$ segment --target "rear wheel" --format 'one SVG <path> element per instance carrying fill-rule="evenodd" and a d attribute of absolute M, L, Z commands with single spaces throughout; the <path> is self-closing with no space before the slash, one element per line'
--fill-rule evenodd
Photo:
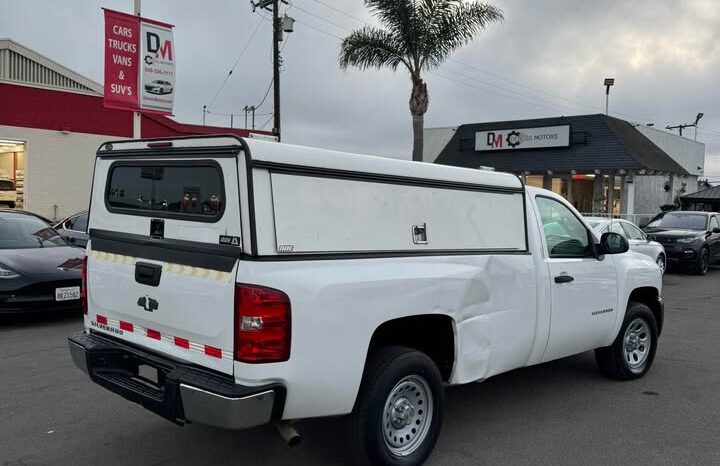
<path fill-rule="evenodd" d="M 708 272 L 709 266 L 710 256 L 708 247 L 704 247 L 700 252 L 698 260 L 695 266 L 695 273 L 699 275 L 704 275 Z"/>
<path fill-rule="evenodd" d="M 630 380 L 640 378 L 648 372 L 653 363 L 657 347 L 658 337 L 656 318 L 646 304 L 635 302 L 630 302 L 627 310 L 625 319 L 619 333 L 612 345 L 595 350 L 596 361 L 602 373 L 610 377 L 621 380 Z"/>
<path fill-rule="evenodd" d="M 424 353 L 405 347 L 387 347 L 374 352 L 370 357 L 364 373 L 358 398 L 350 418 L 350 426 L 353 455 L 358 465 L 408 466 L 420 465 L 428 458 L 437 440 L 442 423 L 444 404 L 444 395 L 441 375 L 435 363 Z"/>

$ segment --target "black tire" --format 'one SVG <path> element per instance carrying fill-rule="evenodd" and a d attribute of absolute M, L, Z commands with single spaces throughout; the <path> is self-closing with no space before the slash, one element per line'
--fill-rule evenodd
<path fill-rule="evenodd" d="M 607 347 L 599 348 L 595 350 L 596 361 L 601 372 L 609 377 L 620 380 L 633 380 L 644 376 L 652 366 L 657 348 L 658 340 L 657 322 L 654 315 L 646 304 L 630 301 L 623 324 L 613 344 Z M 644 323 L 644 327 L 640 326 L 639 335 L 632 341 L 628 342 L 628 345 L 636 344 L 637 352 L 627 356 L 632 359 L 639 354 L 644 354 L 643 358 L 637 359 L 635 363 L 631 364 L 626 357 L 625 351 L 626 347 L 626 340 L 633 331 L 628 332 L 629 327 L 637 328 L 640 323 Z M 647 354 L 641 353 L 643 346 L 642 333 L 646 336 L 644 348 Z"/>
<path fill-rule="evenodd" d="M 707 247 L 703 247 L 700 252 L 697 263 L 695 264 L 694 269 L 695 274 L 702 275 L 707 274 L 709 268 L 710 256 L 709 250 Z"/>
<path fill-rule="evenodd" d="M 366 466 L 372 465 L 393 466 L 413 466 L 423 464 L 432 451 L 440 432 L 444 410 L 444 394 L 443 383 L 439 369 L 433 361 L 423 353 L 407 347 L 385 347 L 372 353 L 366 365 L 357 399 L 352 413 L 349 418 L 351 447 L 353 458 L 356 464 Z M 426 384 L 426 388 L 433 397 L 424 403 L 422 399 L 416 398 L 407 420 L 398 421 L 407 423 L 415 436 L 415 422 L 418 427 L 418 440 L 413 450 L 404 456 L 394 453 L 385 439 L 386 432 L 392 432 L 389 421 L 390 415 L 385 409 L 391 393 L 405 386 L 400 384 L 406 377 L 421 378 Z M 432 402 L 431 417 L 428 422 L 428 412 L 423 412 L 423 406 L 427 407 Z M 396 403 L 405 396 L 400 395 Z M 412 438 L 407 443 L 415 442 Z M 400 442 L 404 441 L 400 435 Z"/>

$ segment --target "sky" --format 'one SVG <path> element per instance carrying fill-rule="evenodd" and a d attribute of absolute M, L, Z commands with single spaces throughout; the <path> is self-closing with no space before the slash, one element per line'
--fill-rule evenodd
<path fill-rule="evenodd" d="M 706 177 L 720 181 L 720 13 L 716 0 L 602 0 L 499 0 L 492 2 L 504 11 L 505 21 L 490 25 L 474 42 L 458 50 L 444 66 L 426 75 L 431 102 L 425 121 L 426 127 L 451 126 L 465 123 L 605 112 L 604 77 L 616 78 L 610 97 L 610 114 L 640 124 L 654 123 L 656 128 L 693 122 L 698 112 L 706 113 L 699 125 L 698 140 L 706 144 Z M 339 40 L 365 23 L 378 24 L 359 0 L 292 0 L 280 10 L 296 20 L 294 30 L 283 43 L 282 110 L 283 142 L 409 159 L 412 145 L 411 120 L 408 107 L 411 80 L 405 71 L 338 69 Z M 272 78 L 271 27 L 267 14 L 252 13 L 249 0 L 142 0 L 142 16 L 175 24 L 177 73 L 175 119 L 187 123 L 201 123 L 203 106 L 211 104 L 207 124 L 229 126 L 229 113 L 236 113 L 235 126 L 244 126 L 243 106 L 260 104 Z M 133 0 L 21 0 L 0 0 L 0 37 L 9 37 L 95 81 L 103 81 L 103 7 L 132 13 Z M 257 111 L 256 126 L 271 129 L 272 92 Z M 230 69 L 234 71 L 217 94 Z M 683 134 L 695 136 L 691 127 Z"/>

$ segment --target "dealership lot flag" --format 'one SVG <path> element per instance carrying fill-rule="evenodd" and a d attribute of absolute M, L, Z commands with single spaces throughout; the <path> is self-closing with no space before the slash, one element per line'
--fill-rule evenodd
<path fill-rule="evenodd" d="M 105 50 L 104 107 L 134 110 L 138 109 L 138 71 L 140 32 L 140 25 L 137 17 L 130 15 L 105 9 Z"/>
<path fill-rule="evenodd" d="M 172 26 L 164 23 L 143 19 L 141 23 L 142 47 L 141 80 L 142 85 L 140 102 L 141 108 L 172 115 L 175 91 L 175 52 Z"/>
<path fill-rule="evenodd" d="M 115 11 L 105 9 L 105 58 L 104 103 L 105 107 L 165 114 L 172 114 L 175 91 L 175 52 L 172 25 Z"/>

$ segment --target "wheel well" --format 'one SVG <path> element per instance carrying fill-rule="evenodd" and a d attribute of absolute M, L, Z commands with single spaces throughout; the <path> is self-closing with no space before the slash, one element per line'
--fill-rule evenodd
<path fill-rule="evenodd" d="M 418 315 L 391 320 L 384 323 L 375 330 L 369 346 L 368 354 L 380 348 L 390 346 L 406 346 L 422 352 L 429 356 L 438 366 L 444 381 L 449 381 L 452 371 L 455 357 L 455 342 L 453 321 L 451 317 L 444 315 Z"/>
<path fill-rule="evenodd" d="M 664 318 L 660 302 L 658 299 L 659 293 L 657 289 L 653 287 L 641 287 L 633 290 L 629 298 L 629 301 L 639 302 L 648 306 L 655 317 L 658 327 L 658 334 L 661 333 L 663 325 L 663 318 Z"/>

